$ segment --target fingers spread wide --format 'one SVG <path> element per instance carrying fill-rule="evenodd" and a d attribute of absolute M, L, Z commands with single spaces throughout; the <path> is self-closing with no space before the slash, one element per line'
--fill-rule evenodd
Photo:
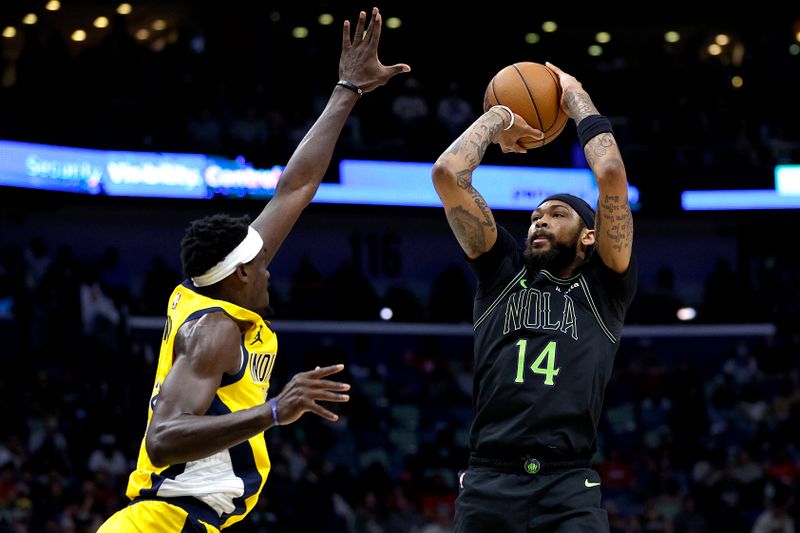
<path fill-rule="evenodd" d="M 309 407 L 309 411 L 317 415 L 330 421 L 337 421 L 339 417 L 334 413 L 315 403 L 314 403 Z"/>
<path fill-rule="evenodd" d="M 365 12 L 361 11 L 359 14 L 359 16 L 355 31 L 355 34 L 353 38 L 353 43 L 355 44 L 363 40 L 365 28 L 364 29 L 366 16 Z"/>
<path fill-rule="evenodd" d="M 369 32 L 369 41 L 377 47 L 380 38 L 382 26 L 382 18 L 377 8 L 374 8 L 373 14 L 373 18 L 370 25 Z"/>
<path fill-rule="evenodd" d="M 343 48 L 350 48 L 352 44 L 351 42 L 350 29 L 350 24 L 349 20 L 345 20 L 343 26 L 343 39 L 342 44 Z"/>
<path fill-rule="evenodd" d="M 305 373 L 309 378 L 314 379 L 318 379 L 340 372 L 344 369 L 344 364 L 337 364 L 325 367 L 319 367 L 314 370 Z"/>

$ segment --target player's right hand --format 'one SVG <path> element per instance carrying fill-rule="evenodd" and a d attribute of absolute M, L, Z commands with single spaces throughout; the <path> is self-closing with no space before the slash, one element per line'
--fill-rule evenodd
<path fill-rule="evenodd" d="M 349 395 L 343 392 L 350 390 L 350 384 L 323 379 L 323 378 L 342 371 L 344 367 L 343 363 L 300 373 L 295 375 L 276 398 L 280 425 L 289 424 L 297 420 L 306 412 L 311 412 L 330 421 L 336 421 L 340 417 L 315 402 L 319 401 L 344 402 L 349 401 Z M 265 408 L 269 409 L 268 403 Z"/>
<path fill-rule="evenodd" d="M 543 132 L 530 126 L 521 116 L 515 113 L 515 119 L 513 124 L 509 130 L 502 130 L 495 136 L 494 143 L 499 145 L 501 149 L 504 153 L 526 153 L 528 149 L 519 143 L 520 140 L 541 140 L 544 136 Z"/>

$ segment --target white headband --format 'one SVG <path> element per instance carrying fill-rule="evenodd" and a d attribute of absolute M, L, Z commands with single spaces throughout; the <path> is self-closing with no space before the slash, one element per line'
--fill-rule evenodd
<path fill-rule="evenodd" d="M 190 278 L 195 286 L 200 287 L 210 286 L 222 280 L 234 272 L 239 264 L 247 263 L 253 259 L 263 248 L 263 241 L 258 232 L 251 227 L 248 227 L 248 233 L 244 240 L 222 260 L 212 267 L 202 275 Z"/>

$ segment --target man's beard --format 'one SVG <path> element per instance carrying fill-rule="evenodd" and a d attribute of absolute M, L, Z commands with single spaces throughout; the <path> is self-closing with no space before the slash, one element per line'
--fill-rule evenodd
<path fill-rule="evenodd" d="M 578 239 L 577 236 L 568 244 L 555 242 L 551 239 L 551 247 L 545 251 L 539 251 L 532 248 L 530 243 L 524 252 L 524 258 L 527 265 L 531 272 L 537 272 L 541 270 L 546 270 L 552 274 L 557 275 L 562 272 L 573 264 L 577 256 Z"/>

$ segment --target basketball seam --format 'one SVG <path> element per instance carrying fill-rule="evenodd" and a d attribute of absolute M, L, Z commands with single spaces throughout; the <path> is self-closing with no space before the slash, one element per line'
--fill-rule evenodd
<path fill-rule="evenodd" d="M 561 127 L 556 132 L 551 135 L 546 135 L 543 140 L 545 143 L 548 142 L 554 138 L 562 132 L 566 125 L 568 121 L 564 121 Z"/>
<path fill-rule="evenodd" d="M 495 86 L 495 79 L 494 77 L 491 81 L 491 88 L 495 101 L 498 104 L 502 105 L 496 93 Z"/>
<path fill-rule="evenodd" d="M 568 117 L 562 124 L 560 128 L 556 131 L 549 130 L 547 134 L 543 138 L 540 142 L 541 144 L 538 146 L 532 146 L 529 148 L 536 148 L 541 147 L 547 144 L 560 134 L 566 126 L 568 121 Z"/>
<path fill-rule="evenodd" d="M 553 127 L 556 123 L 558 119 L 559 114 L 562 112 L 560 106 L 561 96 L 562 90 L 560 86 L 560 81 L 558 80 L 550 69 L 545 67 L 545 69 L 554 81 L 555 85 L 557 89 L 557 111 L 554 118 L 553 123 L 547 128 L 548 130 Z"/>
<path fill-rule="evenodd" d="M 542 125 L 542 120 L 533 96 L 531 91 L 527 83 L 518 66 L 515 64 L 512 65 L 517 73 L 520 77 L 522 81 L 527 93 L 528 93 L 539 123 L 540 129 Z M 540 145 L 540 146 L 544 146 L 544 142 Z M 544 136 L 542 140 L 544 141 Z"/>

